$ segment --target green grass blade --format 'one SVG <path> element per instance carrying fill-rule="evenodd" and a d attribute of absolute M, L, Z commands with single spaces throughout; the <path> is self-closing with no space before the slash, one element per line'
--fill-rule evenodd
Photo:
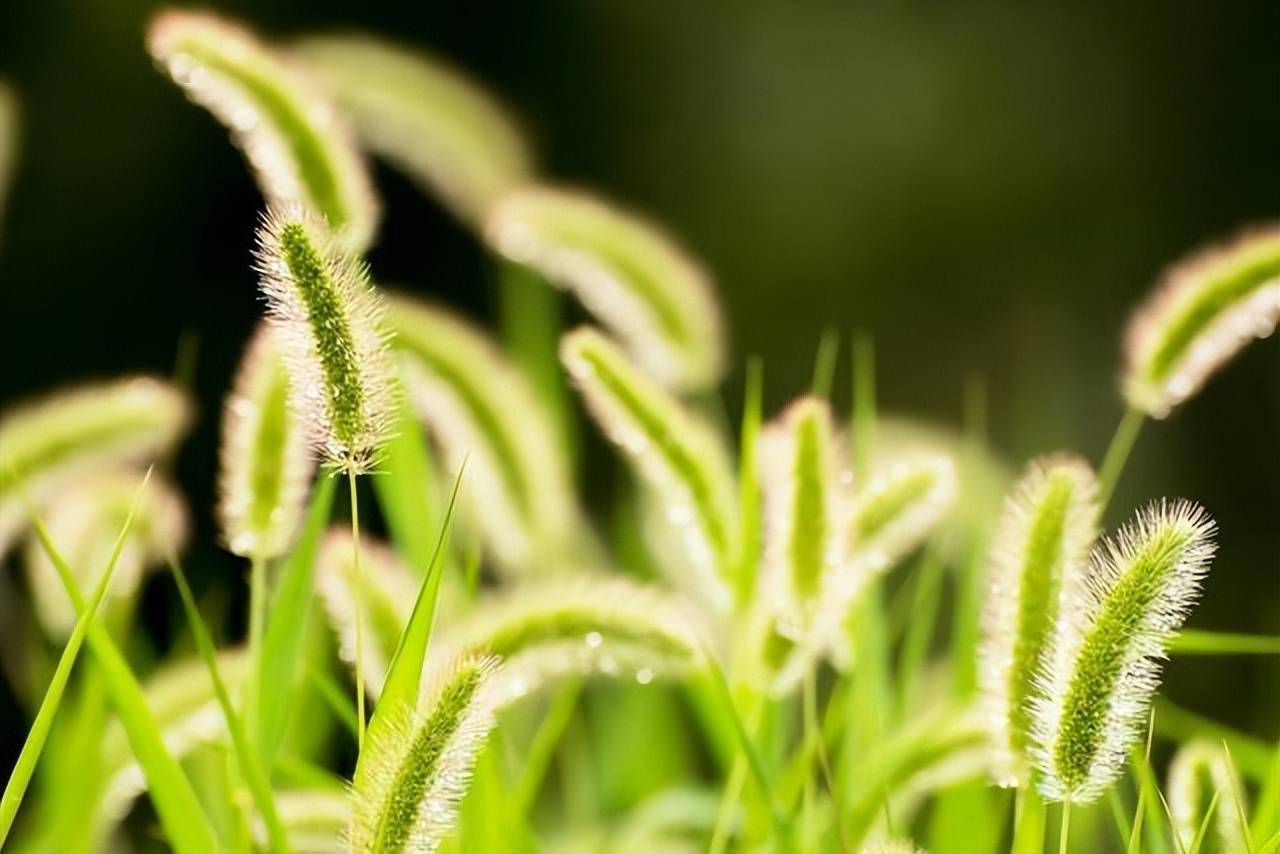
<path fill-rule="evenodd" d="M 387 524 L 392 542 L 401 556 L 415 572 L 424 572 L 430 563 L 434 541 L 430 532 L 438 530 L 441 511 L 438 503 L 436 470 L 428 442 L 405 394 L 397 393 L 398 407 L 391 438 L 385 446 L 379 472 L 372 479 L 379 504 Z"/>
<path fill-rule="evenodd" d="M 563 295 L 546 285 L 535 271 L 513 264 L 502 264 L 499 282 L 499 298 L 501 337 L 505 350 L 529 379 L 548 412 L 556 423 L 563 444 L 570 449 L 577 447 L 570 392 L 558 356 L 559 337 L 563 329 Z"/>
<path fill-rule="evenodd" d="M 199 654 L 204 661 L 218 702 L 221 708 L 237 759 L 256 807 L 266 826 L 271 851 L 286 854 L 290 849 L 289 840 L 281 820 L 267 776 L 245 733 L 243 722 L 237 713 L 219 669 L 213 640 L 196 604 L 182 568 L 175 558 L 171 558 L 169 565 L 177 586 L 192 634 Z"/>
<path fill-rule="evenodd" d="M 382 730 L 392 726 L 392 721 L 401 718 L 416 707 L 425 658 L 431 635 L 443 566 L 444 555 L 447 550 L 452 518 L 466 466 L 458 471 L 431 561 L 428 565 L 409 619 L 390 664 L 384 683 L 367 730 L 366 738 L 371 742 L 382 735 Z M 356 786 L 364 780 L 368 767 L 363 754 L 357 763 L 355 775 Z"/>
<path fill-rule="evenodd" d="M 89 626 L 95 618 L 108 588 L 129 532 L 139 501 L 151 474 L 149 469 L 141 484 L 135 492 L 132 503 L 117 537 L 108 562 L 93 591 L 88 606 L 82 609 L 61 655 L 54 674 L 39 708 L 0 800 L 0 848 L 3 847 L 47 739 L 73 667 L 76 661 Z"/>
<path fill-rule="evenodd" d="M 160 730 L 147 704 L 145 695 L 126 660 L 101 624 L 92 622 L 87 632 L 87 639 L 96 659 L 118 717 L 125 729 L 130 744 L 147 780 L 149 793 L 169 842 L 180 854 L 202 854 L 221 850 L 221 845 L 182 768 L 167 749 Z M 78 613 L 86 611 L 85 601 L 72 572 L 50 539 L 42 522 L 35 516 L 33 522 L 36 533 L 58 572 Z"/>
<path fill-rule="evenodd" d="M 1258 804 L 1251 827 L 1251 837 L 1256 843 L 1267 838 L 1269 834 L 1280 832 L 1276 830 L 1280 815 L 1280 744 L 1277 744 L 1271 751 L 1264 767 L 1264 772 L 1261 778 L 1262 786 Z M 1232 749 L 1235 756 L 1241 758 L 1238 745 Z"/>
<path fill-rule="evenodd" d="M 1184 630 L 1170 641 L 1169 652 L 1174 655 L 1280 655 L 1280 636 L 1265 636 L 1195 630 Z"/>
<path fill-rule="evenodd" d="M 762 419 L 763 363 L 758 357 L 752 357 L 747 363 L 739 457 L 739 505 L 740 523 L 737 558 L 735 562 L 736 602 L 740 609 L 746 607 L 751 601 L 757 581 L 757 569 L 762 549 L 761 513 L 762 505 L 761 488 L 757 473 L 758 444 Z"/>
<path fill-rule="evenodd" d="M 322 475 L 318 479 L 305 517 L 301 534 L 292 551 L 283 563 L 263 639 L 258 693 L 260 732 L 256 741 L 265 762 L 269 763 L 283 735 L 288 717 L 312 594 L 315 559 L 320 540 L 329 522 L 336 484 L 335 478 Z"/>

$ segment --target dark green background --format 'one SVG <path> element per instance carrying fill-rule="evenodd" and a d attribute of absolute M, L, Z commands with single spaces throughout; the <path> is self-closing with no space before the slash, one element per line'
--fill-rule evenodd
<path fill-rule="evenodd" d="M 508 102 L 531 134 L 548 175 L 597 188 L 669 225 L 715 272 L 738 355 L 764 356 L 770 407 L 806 384 L 819 331 L 865 329 L 875 336 L 885 408 L 955 424 L 966 377 L 981 375 L 989 388 L 991 441 L 1014 462 L 1060 447 L 1099 457 L 1121 412 L 1115 381 L 1122 324 L 1163 266 L 1200 243 L 1276 215 L 1280 204 L 1280 3 L 489 3 L 294 2 L 217 4 L 274 35 L 349 23 L 429 46 L 475 74 Z M 204 416 L 182 459 L 181 474 L 201 527 L 195 563 L 206 587 L 241 570 L 214 548 L 210 517 L 218 406 L 246 334 L 260 311 L 248 257 L 260 198 L 224 131 L 152 69 L 140 42 L 151 3 L 6 0 L 0 4 L 0 71 L 25 98 L 25 146 L 0 251 L 0 403 L 79 379 L 139 370 L 167 372 L 184 329 L 200 337 L 198 384 Z M 1221 551 L 1194 626 L 1280 633 L 1280 349 L 1268 342 L 1251 348 L 1183 412 L 1144 433 L 1112 509 L 1113 523 L 1137 503 L 1165 494 L 1199 498 L 1221 522 Z M 380 279 L 407 283 L 488 316 L 493 304 L 492 268 L 469 236 L 399 177 L 379 167 L 388 216 L 370 262 Z M 1166 693 L 1180 702 L 1270 737 L 1280 731 L 1280 670 L 1272 661 L 1192 660 L 1172 665 Z M 742 382 L 737 370 L 726 388 L 735 412 Z M 7 725 L 0 736 L 8 756 L 20 735 Z"/>

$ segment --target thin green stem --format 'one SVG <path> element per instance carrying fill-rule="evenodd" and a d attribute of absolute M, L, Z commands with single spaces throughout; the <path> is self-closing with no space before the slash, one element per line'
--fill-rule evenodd
<path fill-rule="evenodd" d="M 355 472 L 349 469 L 347 473 L 350 501 L 351 532 L 353 545 L 353 574 L 354 578 L 353 591 L 355 619 L 355 639 L 356 643 L 355 668 L 357 718 L 357 737 L 358 751 L 362 751 L 366 726 L 365 705 L 365 685 L 363 675 L 364 643 L 363 634 L 363 580 L 361 572 L 358 503 Z"/>
<path fill-rule="evenodd" d="M 523 819 L 528 816 L 541 789 L 556 749 L 571 721 L 581 693 L 582 683 L 580 679 L 574 679 L 562 686 L 553 699 L 525 755 L 524 771 L 513 793 L 514 813 Z"/>
<path fill-rule="evenodd" d="M 265 629 L 266 573 L 266 562 L 255 553 L 250 560 L 250 596 L 249 645 L 250 676 L 245 686 L 244 712 L 246 729 L 256 746 L 260 735 L 260 686 L 262 663 L 262 641 Z"/>
<path fill-rule="evenodd" d="M 711 840 L 708 850 L 709 854 L 722 854 L 726 851 L 733 817 L 746 779 L 748 769 L 745 754 L 738 752 L 735 756 L 721 799 Z"/>
<path fill-rule="evenodd" d="M 1059 854 L 1066 854 L 1069 850 L 1069 838 L 1071 805 L 1071 801 L 1069 798 L 1063 801 L 1062 817 L 1059 841 Z"/>
<path fill-rule="evenodd" d="M 815 668 L 811 666 L 805 670 L 802 688 L 803 742 L 806 754 L 810 753 L 815 739 L 821 739 L 815 724 L 816 714 L 816 683 Z M 803 792 L 803 803 L 801 821 L 801 842 L 803 850 L 812 850 L 811 845 L 812 822 L 814 811 L 814 793 L 812 767 L 807 756 L 804 765 Z"/>
<path fill-rule="evenodd" d="M 1140 410 L 1128 408 L 1122 418 L 1104 456 L 1099 475 L 1101 508 L 1105 509 L 1138 437 L 1146 417 Z"/>
<path fill-rule="evenodd" d="M 1045 823 L 1045 804 L 1033 786 L 1021 786 L 1016 790 L 1013 840 L 1011 850 L 1014 854 L 1039 854 L 1043 851 Z"/>

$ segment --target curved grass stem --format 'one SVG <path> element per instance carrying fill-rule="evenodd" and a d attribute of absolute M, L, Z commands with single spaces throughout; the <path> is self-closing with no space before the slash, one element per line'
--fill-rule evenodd
<path fill-rule="evenodd" d="M 1069 798 L 1063 801 L 1061 826 L 1059 840 L 1059 854 L 1066 854 L 1069 850 L 1069 838 L 1071 805 L 1071 801 Z"/>
<path fill-rule="evenodd" d="M 251 676 L 245 688 L 244 712 L 246 729 L 254 743 L 258 741 L 260 730 L 259 698 L 262 664 L 262 643 L 265 625 L 266 577 L 266 561 L 256 553 L 250 558 L 250 583 L 249 654 L 251 665 Z"/>
<path fill-rule="evenodd" d="M 1104 456 L 1099 472 L 1101 513 L 1105 508 L 1136 442 L 1147 416 L 1140 410 L 1130 407 L 1126 411 L 1120 422 Z"/>

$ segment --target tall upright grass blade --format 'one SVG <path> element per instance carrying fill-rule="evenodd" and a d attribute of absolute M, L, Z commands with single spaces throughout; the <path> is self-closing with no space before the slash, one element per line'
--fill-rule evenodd
<path fill-rule="evenodd" d="M 1213 823 L 1215 850 L 1226 852 L 1240 852 L 1248 849 L 1247 828 L 1242 828 L 1239 818 L 1247 809 L 1238 799 L 1242 790 L 1222 745 L 1204 741 L 1191 741 L 1180 747 L 1169 766 L 1167 790 L 1174 831 L 1180 840 L 1183 850 L 1189 850 L 1207 817 L 1209 803 L 1217 799 L 1217 813 Z"/>
<path fill-rule="evenodd" d="M 392 163 L 428 193 L 442 200 L 462 221 L 478 227 L 496 200 L 529 178 L 532 158 L 518 129 L 499 104 L 478 85 L 437 58 L 414 48 L 366 35 L 310 36 L 295 44 L 291 53 L 319 80 L 353 126 L 362 145 Z"/>
<path fill-rule="evenodd" d="M 303 514 L 308 486 L 313 476 L 314 463 L 309 452 L 308 432 L 291 401 L 291 383 L 275 328 L 264 322 L 255 332 L 246 349 L 231 393 L 225 402 L 220 457 L 218 515 L 222 537 L 230 552 L 263 561 L 284 554 L 292 543 Z"/>
<path fill-rule="evenodd" d="M 389 299 L 388 324 L 394 332 L 406 390 L 418 414 L 442 448 L 445 464 L 455 471 L 466 457 L 469 475 L 461 493 L 462 506 L 483 535 L 486 547 L 511 573 L 546 573 L 573 551 L 582 551 L 584 523 L 574 492 L 570 462 L 553 417 L 532 386 L 488 337 L 448 310 L 403 297 Z"/>
<path fill-rule="evenodd" d="M 737 548 L 733 568 L 737 605 L 739 609 L 745 608 L 752 599 L 757 583 L 757 571 L 763 547 L 762 518 L 763 497 L 757 470 L 762 414 L 763 380 L 763 365 L 758 357 L 748 361 L 739 449 L 738 490 L 738 513 L 740 521 Z"/>
<path fill-rule="evenodd" d="M 716 382 L 722 372 L 725 346 L 721 321 L 708 276 L 655 226 L 581 193 L 532 186 L 506 195 L 491 211 L 484 229 L 489 242 L 505 258 L 535 268 L 552 283 L 572 292 L 619 340 L 633 362 L 663 385 L 678 390 L 703 390 Z"/>
<path fill-rule="evenodd" d="M 348 841 L 351 851 L 385 853 L 405 851 L 434 852 L 451 828 L 474 761 L 494 723 L 495 698 L 492 688 L 498 660 L 492 656 L 466 655 L 428 676 L 427 701 L 416 709 L 396 708 L 383 729 L 370 731 L 362 761 L 364 774 L 358 774 L 352 790 L 353 809 Z"/>
<path fill-rule="evenodd" d="M 95 621 L 89 624 L 86 635 L 118 717 L 124 727 L 130 745 L 146 778 L 148 789 L 167 838 L 176 851 L 193 854 L 221 850 L 221 846 L 185 774 L 166 746 L 156 720 L 148 706 L 146 697 L 127 662 L 103 626 Z M 86 613 L 86 604 L 74 574 L 57 550 L 41 520 L 36 516 L 33 520 L 34 528 L 56 569 L 78 614 Z"/>
<path fill-rule="evenodd" d="M 622 578 L 586 576 L 554 583 L 531 583 L 478 599 L 473 614 L 440 635 L 432 658 L 449 658 L 469 649 L 482 649 L 500 657 L 504 663 L 501 676 L 496 679 L 498 701 L 504 705 L 530 695 L 551 680 L 566 676 L 599 674 L 632 679 L 643 686 L 660 677 L 688 675 L 703 666 L 697 611 L 680 598 Z"/>
<path fill-rule="evenodd" d="M 125 519 L 132 519 L 128 535 L 115 561 L 114 579 L 102 612 L 108 625 L 121 625 L 117 617 L 130 615 L 146 569 L 163 564 L 164 556 L 185 546 L 189 526 L 188 513 L 183 498 L 164 477 L 151 477 L 145 490 L 138 492 L 138 472 L 122 470 L 87 476 L 66 488 L 48 502 L 45 524 L 52 539 L 58 543 L 82 586 L 91 589 L 97 585 L 99 568 L 110 562 Z M 78 620 L 54 567 L 38 540 L 32 537 L 25 562 L 34 612 L 50 637 L 61 640 L 68 636 Z"/>
<path fill-rule="evenodd" d="M 1271 335 L 1280 319 L 1280 227 L 1272 225 L 1249 230 L 1219 246 L 1203 249 L 1166 271 L 1153 296 L 1135 312 L 1127 331 L 1124 391 L 1129 404 L 1155 418 L 1165 418 L 1175 407 L 1194 395 L 1214 372 L 1236 355 L 1250 340 Z"/>
<path fill-rule="evenodd" d="M 131 504 L 115 537 L 115 541 L 104 568 L 96 582 L 89 601 L 76 620 L 53 675 L 0 799 L 0 848 L 4 845 L 44 747 L 90 623 L 94 621 L 105 596 L 128 537 L 133 519 L 150 478 L 150 470 L 140 485 L 135 484 Z"/>
<path fill-rule="evenodd" d="M 0 237 L 4 223 L 5 206 L 9 189 L 12 185 L 17 159 L 19 144 L 19 102 L 15 91 L 4 80 L 0 79 Z"/>
<path fill-rule="evenodd" d="M 0 413 L 0 555 L 27 524 L 27 514 L 17 489 L 19 478 L 38 506 L 65 486 L 96 472 L 126 464 L 151 462 L 172 449 L 190 423 L 192 406 L 187 396 L 166 382 L 148 377 L 130 377 L 55 393 Z"/>
<path fill-rule="evenodd" d="M 358 573 L 351 536 L 343 527 L 336 526 L 329 531 L 321 545 L 316 563 L 316 590 L 338 637 L 340 657 L 354 668 L 358 651 L 356 640 L 356 607 L 363 607 L 363 624 L 369 631 L 363 643 L 363 675 L 366 684 L 357 688 L 376 698 L 380 694 L 387 671 L 405 625 L 408 621 L 418 584 L 410 571 L 387 545 L 365 539 L 360 546 Z"/>
<path fill-rule="evenodd" d="M 1152 696 L 1159 682 L 1159 663 L 1167 643 L 1193 605 L 1214 552 L 1214 523 L 1200 507 L 1188 501 L 1151 504 L 1116 536 L 1094 549 L 1086 576 L 1066 592 L 1053 645 L 1037 684 L 1039 696 L 1033 699 L 1033 754 L 1042 776 L 1039 788 L 1047 799 L 1088 803 L 1102 793 L 1121 773 L 1129 750 L 1145 723 Z"/>
<path fill-rule="evenodd" d="M 737 527 L 734 478 L 725 450 L 714 432 L 627 360 L 620 350 L 594 330 L 583 328 L 564 336 L 560 355 L 591 412 L 607 436 L 629 456 L 640 476 L 655 490 L 669 519 L 682 532 L 696 578 L 674 580 L 693 589 L 716 609 L 726 610 L 730 601 L 731 559 Z"/>
<path fill-rule="evenodd" d="M 333 477 L 321 477 L 313 491 L 297 542 L 281 566 L 263 637 L 258 676 L 259 732 L 254 738 L 265 761 L 272 759 L 284 731 L 299 671 L 298 664 L 312 595 L 315 559 L 322 536 L 329 522 L 336 484 Z"/>
<path fill-rule="evenodd" d="M 304 423 L 312 426 L 312 444 L 323 459 L 343 472 L 359 474 L 371 469 L 387 436 L 392 409 L 391 364 L 382 323 L 383 303 L 369 282 L 367 271 L 358 257 L 343 250 L 315 220 L 297 208 L 269 211 L 259 228 L 256 266 L 271 318 L 278 331 L 277 341 L 292 384 L 292 398 Z"/>
<path fill-rule="evenodd" d="M 246 734 L 244 724 L 237 712 L 218 666 L 214 643 L 193 596 L 181 566 L 174 558 L 169 563 L 199 655 L 207 668 L 209 679 L 229 733 L 237 760 L 258 813 L 266 825 L 270 851 L 286 854 L 291 850 L 288 837 L 277 810 L 269 780 Z"/>
<path fill-rule="evenodd" d="M 983 615 L 980 680 L 993 747 L 993 769 L 999 785 L 1026 787 L 1032 762 L 1027 754 L 1030 726 L 1029 701 L 1057 620 L 1062 592 L 1071 573 L 1081 573 L 1097 533 L 1099 509 L 1097 480 L 1086 462 L 1061 455 L 1033 461 L 1008 498 L 993 543 Z"/>
<path fill-rule="evenodd" d="M 439 531 L 435 549 L 419 585 L 416 598 L 387 670 L 384 687 L 369 723 L 367 736 L 370 742 L 382 738 L 383 728 L 391 729 L 413 711 L 418 700 L 425 662 L 432 631 L 454 510 L 465 471 L 465 464 L 457 473 L 447 509 Z M 357 762 L 354 778 L 357 786 L 363 785 L 366 774 L 370 773 L 363 752 Z"/>
<path fill-rule="evenodd" d="M 190 100 L 210 111 L 227 128 L 248 161 L 270 206 L 297 204 L 321 216 L 348 249 L 361 250 L 373 240 L 379 212 L 371 181 L 347 126 L 306 74 L 240 24 L 205 12 L 171 9 L 156 14 L 147 28 L 147 48 L 157 65 L 181 87 Z"/>

